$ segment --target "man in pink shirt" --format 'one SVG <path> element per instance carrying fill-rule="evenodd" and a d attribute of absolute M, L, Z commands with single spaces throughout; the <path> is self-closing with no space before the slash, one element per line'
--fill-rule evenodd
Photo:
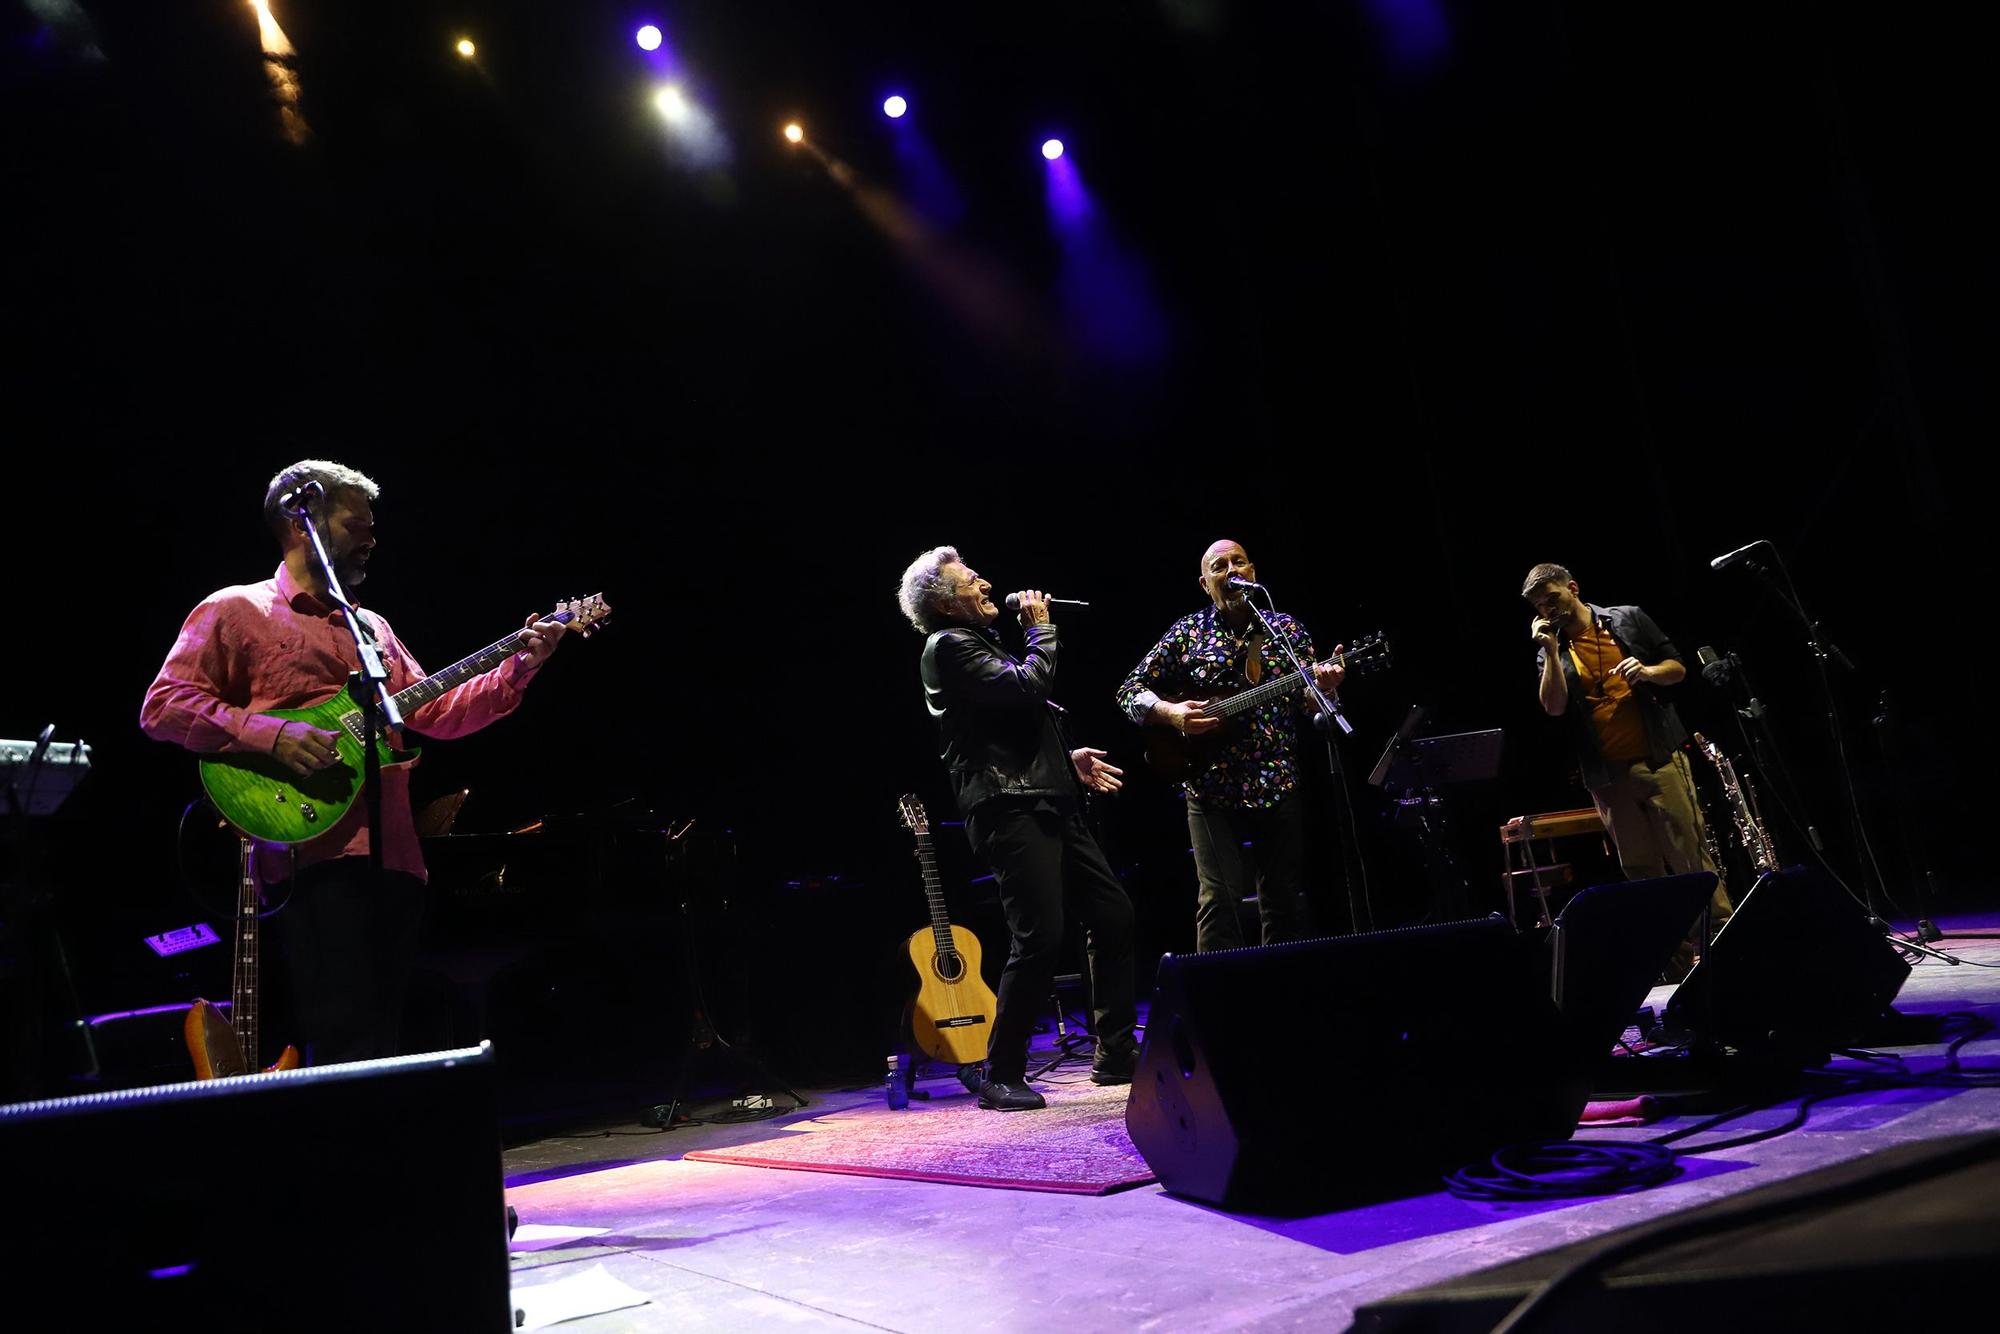
<path fill-rule="evenodd" d="M 307 459 L 282 470 L 269 484 L 263 512 L 284 556 L 272 579 L 215 591 L 192 612 L 145 698 L 140 721 L 147 735 L 201 753 L 269 754 L 302 776 L 337 762 L 336 733 L 264 716 L 267 710 L 307 707 L 335 694 L 358 665 L 344 614 L 331 601 L 303 522 L 280 506 L 279 497 L 312 480 L 324 489 L 313 513 L 340 582 L 356 606 L 374 543 L 372 505 L 380 490 L 368 476 L 336 463 Z M 416 946 L 426 874 L 412 816 L 406 764 L 382 768 L 381 884 L 369 874 L 366 803 L 358 800 L 329 832 L 292 847 L 260 845 L 257 867 L 270 901 L 287 905 L 278 916 L 297 1023 L 315 1064 L 396 1055 L 404 994 Z M 408 712 L 408 728 L 432 739 L 450 739 L 474 732 L 519 707 L 521 692 L 559 642 L 565 626 L 529 616 L 522 647 L 501 665 Z M 397 692 L 426 675 L 380 615 L 362 607 Z"/>

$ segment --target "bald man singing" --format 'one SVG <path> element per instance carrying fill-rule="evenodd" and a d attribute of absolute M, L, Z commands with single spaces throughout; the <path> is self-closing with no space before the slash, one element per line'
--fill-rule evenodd
<path fill-rule="evenodd" d="M 1203 708 L 1218 696 L 1235 692 L 1293 670 L 1284 647 L 1270 638 L 1234 578 L 1255 582 L 1256 570 L 1241 543 L 1224 539 L 1211 544 L 1200 558 L 1199 583 L 1212 604 L 1177 621 L 1129 674 L 1116 692 L 1119 707 L 1140 726 L 1168 727 L 1188 737 L 1213 736 L 1206 762 L 1187 775 L 1183 788 L 1198 879 L 1197 950 L 1203 952 L 1244 946 L 1238 908 L 1254 887 L 1264 945 L 1301 938 L 1311 933 L 1304 891 L 1305 800 L 1299 790 L 1299 721 L 1314 711 L 1309 692 L 1293 691 L 1229 719 L 1212 716 Z M 1271 629 L 1288 640 L 1324 692 L 1336 691 L 1345 673 L 1337 662 L 1316 662 L 1310 635 L 1293 617 L 1266 612 Z"/>

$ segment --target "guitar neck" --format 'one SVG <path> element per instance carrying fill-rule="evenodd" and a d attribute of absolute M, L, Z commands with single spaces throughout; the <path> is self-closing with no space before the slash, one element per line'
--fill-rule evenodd
<path fill-rule="evenodd" d="M 926 830 L 915 835 L 930 913 L 932 929 L 940 956 L 948 960 L 955 957 L 956 950 L 930 835 Z"/>
<path fill-rule="evenodd" d="M 404 713 L 422 706 L 471 679 L 495 668 L 524 646 L 524 630 L 518 630 L 396 693 L 394 697 L 398 710 Z M 563 611 L 546 618 L 567 624 L 572 618 L 570 611 Z"/>
<path fill-rule="evenodd" d="M 260 937 L 259 900 L 254 870 L 254 842 L 243 837 L 239 842 L 239 893 L 234 938 L 230 1023 L 248 1071 L 261 1069 L 258 1041 L 258 1011 Z"/>
<path fill-rule="evenodd" d="M 1305 673 L 1295 671 L 1271 679 L 1208 707 L 1205 711 L 1211 716 L 1226 717 L 1258 707 L 1292 693 L 1303 687 L 1307 678 Z"/>

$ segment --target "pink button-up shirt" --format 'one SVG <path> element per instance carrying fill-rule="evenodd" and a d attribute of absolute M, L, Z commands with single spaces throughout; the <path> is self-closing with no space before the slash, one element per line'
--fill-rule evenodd
<path fill-rule="evenodd" d="M 265 711 L 313 706 L 337 693 L 358 663 L 343 613 L 301 588 L 283 563 L 271 580 L 217 590 L 193 610 L 145 697 L 139 724 L 149 736 L 201 753 L 270 753 L 282 724 Z M 498 668 L 462 684 L 406 715 L 408 727 L 430 738 L 448 739 L 470 734 L 514 710 L 522 700 L 519 688 Z M 385 765 L 382 770 L 383 861 L 385 868 L 428 878 L 412 816 L 408 785 L 409 765 Z M 296 846 L 299 867 L 336 857 L 367 854 L 369 842 L 365 803 L 359 799 L 330 831 Z M 362 609 L 374 630 L 394 691 L 403 690 L 426 675 L 379 614 Z M 285 877 L 291 869 L 283 846 L 259 845 L 259 871 L 266 884 Z"/>

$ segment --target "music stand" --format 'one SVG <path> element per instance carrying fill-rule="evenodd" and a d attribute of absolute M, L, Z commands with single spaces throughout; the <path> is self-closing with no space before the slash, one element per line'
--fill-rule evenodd
<path fill-rule="evenodd" d="M 1368 778 L 1377 787 L 1411 790 L 1488 780 L 1498 776 L 1504 733 L 1501 728 L 1411 740 L 1399 732 L 1392 740 Z"/>
<path fill-rule="evenodd" d="M 4 807 L 0 815 L 39 816 L 53 814 L 91 769 L 92 749 L 86 742 L 58 743 L 53 741 L 53 723 L 34 741 L 0 740 L 0 789 L 5 789 Z"/>
<path fill-rule="evenodd" d="M 1451 850 L 1449 811 L 1437 788 L 1492 779 L 1498 774 L 1504 734 L 1499 728 L 1420 739 L 1414 737 L 1428 710 L 1418 705 L 1411 710 L 1370 773 L 1369 784 L 1403 794 L 1395 799 L 1397 821 L 1405 827 L 1414 826 L 1432 895 L 1431 912 L 1448 899 L 1456 899 L 1461 907 L 1469 896 L 1468 886 Z"/>

